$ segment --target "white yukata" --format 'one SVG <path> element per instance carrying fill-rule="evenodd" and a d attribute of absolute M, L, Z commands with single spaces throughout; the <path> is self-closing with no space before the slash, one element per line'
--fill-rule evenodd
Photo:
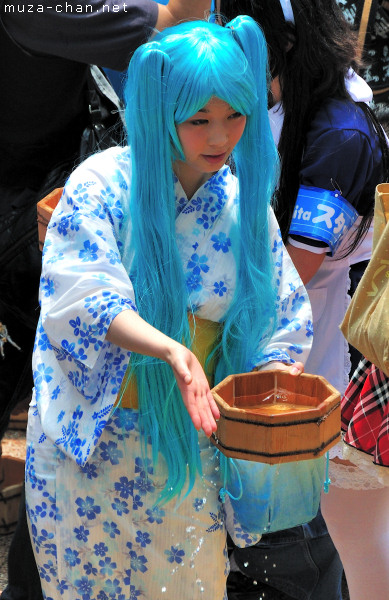
<path fill-rule="evenodd" d="M 121 261 L 119 240 L 123 217 L 123 200 L 129 192 L 130 162 L 129 149 L 113 148 L 90 158 L 72 174 L 50 223 L 45 244 L 40 294 L 41 318 L 37 332 L 33 363 L 35 389 L 29 415 L 26 469 L 27 509 L 33 544 L 45 598 L 71 600 L 143 600 L 202 599 L 223 600 L 228 569 L 224 508 L 217 495 L 221 486 L 217 453 L 204 434 L 198 434 L 204 476 L 198 476 L 194 487 L 177 508 L 175 499 L 159 507 L 155 503 L 167 480 L 163 456 L 155 466 L 142 460 L 137 409 L 113 409 L 131 354 L 104 339 L 112 319 L 123 309 L 136 310 L 133 288 Z M 234 294 L 236 271 L 236 209 L 239 185 L 226 165 L 214 175 L 188 201 L 179 182 L 175 182 L 177 205 L 176 234 L 191 301 L 199 318 L 221 322 Z M 282 244 L 276 220 L 271 216 L 271 239 L 278 290 L 278 328 L 261 357 L 253 357 L 253 363 L 263 364 L 273 360 L 305 360 L 310 348 L 312 333 L 310 306 L 304 288 Z M 242 533 L 242 546 L 257 541 Z"/>

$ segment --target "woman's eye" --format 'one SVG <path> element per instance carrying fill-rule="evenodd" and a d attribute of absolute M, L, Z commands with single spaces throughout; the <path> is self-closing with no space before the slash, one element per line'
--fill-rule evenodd
<path fill-rule="evenodd" d="M 195 119 L 190 121 L 191 124 L 196 126 L 199 125 L 206 124 L 207 122 L 207 120 L 205 119 Z"/>
<path fill-rule="evenodd" d="M 240 117 L 243 116 L 242 113 L 238 112 L 235 112 L 229 116 L 229 119 L 235 119 Z"/>

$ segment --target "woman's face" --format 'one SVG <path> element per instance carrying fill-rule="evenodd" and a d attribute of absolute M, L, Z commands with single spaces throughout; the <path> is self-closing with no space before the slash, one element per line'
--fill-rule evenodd
<path fill-rule="evenodd" d="M 181 183 L 189 199 L 194 193 L 211 175 L 222 167 L 243 134 L 246 122 L 246 117 L 236 111 L 224 101 L 216 97 L 212 97 L 206 105 L 184 122 L 176 126 L 177 132 L 185 157 L 185 161 L 177 160 L 174 164 L 174 171 Z"/>

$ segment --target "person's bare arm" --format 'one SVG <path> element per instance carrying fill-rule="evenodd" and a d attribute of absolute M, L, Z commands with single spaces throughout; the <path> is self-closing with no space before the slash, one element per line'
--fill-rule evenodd
<path fill-rule="evenodd" d="M 199 362 L 193 353 L 187 348 L 164 334 L 146 322 L 135 312 L 131 310 L 124 310 L 114 318 L 108 330 L 106 339 L 118 346 L 137 353 L 155 357 L 167 362 L 172 368 L 186 408 L 196 429 L 202 429 L 207 436 L 217 429 L 216 420 L 220 416 L 219 411 L 211 393 L 207 379 Z"/>
<path fill-rule="evenodd" d="M 210 8 L 211 2 L 210 0 L 170 0 L 167 5 L 159 5 L 158 18 L 157 17 L 156 29 L 159 31 L 165 28 L 176 24 L 182 21 L 193 20 L 199 19 L 204 20 L 205 15 Z"/>
<path fill-rule="evenodd" d="M 304 284 L 308 283 L 316 273 L 320 267 L 326 255 L 325 253 L 318 254 L 293 246 L 290 244 L 286 244 L 287 250 Z"/>

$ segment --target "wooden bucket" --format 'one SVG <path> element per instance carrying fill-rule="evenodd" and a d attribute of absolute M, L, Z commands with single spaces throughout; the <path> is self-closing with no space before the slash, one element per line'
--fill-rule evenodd
<path fill-rule="evenodd" d="M 212 392 L 221 414 L 217 430 L 210 439 L 225 455 L 230 457 L 272 464 L 316 458 L 322 455 L 340 439 L 340 393 L 321 376 L 305 374 L 295 377 L 279 370 L 270 370 L 229 376 L 213 388 Z"/>
<path fill-rule="evenodd" d="M 59 201 L 63 191 L 63 188 L 56 188 L 50 193 L 45 197 L 37 203 L 37 216 L 38 224 L 39 246 L 40 250 L 44 249 L 43 248 L 45 238 L 48 224 L 53 212 Z"/>

